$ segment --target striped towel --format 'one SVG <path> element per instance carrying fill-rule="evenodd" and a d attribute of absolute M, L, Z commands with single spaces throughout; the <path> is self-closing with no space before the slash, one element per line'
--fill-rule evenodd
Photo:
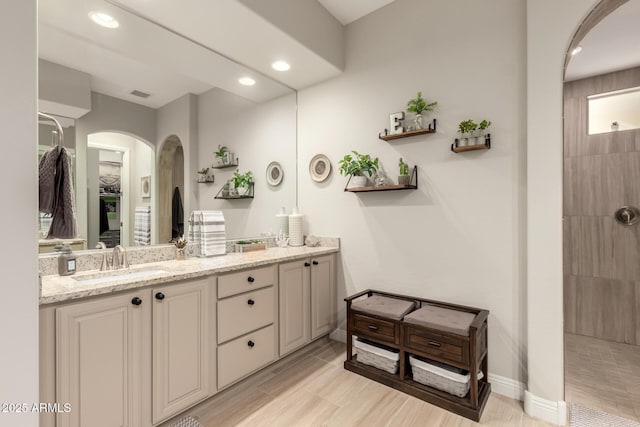
<path fill-rule="evenodd" d="M 189 221 L 188 241 L 192 242 L 199 246 L 201 256 L 205 256 L 222 255 L 226 254 L 226 246 L 225 223 L 224 216 L 221 211 L 193 211 L 190 216 Z"/>
<path fill-rule="evenodd" d="M 140 245 L 151 245 L 151 206 L 139 206 L 135 208 L 134 233 L 134 240 L 135 244 Z"/>

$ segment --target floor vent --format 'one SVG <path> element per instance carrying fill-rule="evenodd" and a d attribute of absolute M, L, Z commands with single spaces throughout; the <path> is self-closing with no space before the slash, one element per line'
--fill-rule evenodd
<path fill-rule="evenodd" d="M 192 417 L 190 416 L 185 416 L 174 423 L 169 427 L 203 427 L 202 424 Z"/>

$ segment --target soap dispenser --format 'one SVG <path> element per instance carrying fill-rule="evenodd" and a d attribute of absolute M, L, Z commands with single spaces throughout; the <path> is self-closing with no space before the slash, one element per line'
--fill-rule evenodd
<path fill-rule="evenodd" d="M 60 276 L 73 275 L 76 271 L 76 256 L 72 252 L 71 247 L 67 244 L 64 246 L 58 259 L 58 271 Z"/>

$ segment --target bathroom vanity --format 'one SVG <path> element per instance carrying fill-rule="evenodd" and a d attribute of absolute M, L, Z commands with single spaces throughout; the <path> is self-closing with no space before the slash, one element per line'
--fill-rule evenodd
<path fill-rule="evenodd" d="M 100 273 L 93 271 L 67 277 L 43 276 L 40 315 L 40 390 L 42 402 L 71 403 L 70 413 L 41 414 L 41 426 L 153 426 L 163 422 L 331 331 L 336 327 L 336 247 L 273 248 L 261 251 L 217 257 L 166 261 L 133 266 L 128 270 Z"/>

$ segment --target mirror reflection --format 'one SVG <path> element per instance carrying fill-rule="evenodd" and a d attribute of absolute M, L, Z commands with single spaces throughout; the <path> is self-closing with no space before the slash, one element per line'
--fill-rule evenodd
<path fill-rule="evenodd" d="M 246 238 L 273 231 L 274 215 L 282 205 L 290 209 L 296 204 L 296 96 L 294 91 L 177 34 L 111 2 L 99 0 L 40 0 L 39 5 L 39 111 L 54 114 L 65 123 L 65 140 L 73 156 L 73 179 L 76 197 L 78 232 L 72 249 L 93 249 L 101 242 L 108 247 L 120 244 L 127 246 L 168 243 L 180 229 L 186 234 L 186 220 L 192 210 L 222 210 L 226 218 L 226 238 Z M 235 168 L 212 169 L 212 179 L 199 184 L 197 171 L 219 164 L 214 153 L 223 145 L 234 153 L 241 173 L 251 171 L 255 179 L 255 198 L 251 200 L 214 200 L 215 195 L 233 176 Z M 282 164 L 285 178 L 278 187 L 268 186 L 264 171 L 273 160 Z M 120 24 L 116 29 L 102 28 L 89 19 L 89 12 L 99 10 L 114 16 Z M 42 252 L 53 251 L 57 243 L 45 240 L 48 219 L 39 214 L 38 226 Z M 51 145 L 51 125 L 41 122 L 39 143 L 43 150 Z M 253 87 L 240 86 L 239 76 L 250 76 L 257 82 Z M 176 193 L 182 209 L 182 221 L 176 214 Z"/>
<path fill-rule="evenodd" d="M 596 134 L 640 128 L 640 87 L 633 88 L 593 95 L 588 97 L 588 134 Z"/>

